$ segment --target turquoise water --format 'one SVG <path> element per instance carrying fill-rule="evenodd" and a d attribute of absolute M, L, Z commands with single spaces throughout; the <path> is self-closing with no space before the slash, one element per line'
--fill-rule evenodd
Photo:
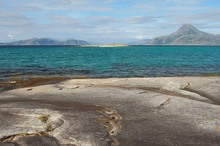
<path fill-rule="evenodd" d="M 220 46 L 140 46 L 118 47 L 113 48 L 77 47 L 41 47 L 30 47 L 0 47 L 0 80 L 4 80 L 9 77 L 15 75 L 44 75 L 67 76 L 85 76 L 97 78 L 108 77 L 144 77 L 151 76 L 149 77 L 162 76 L 192 76 L 206 74 L 220 74 Z"/>

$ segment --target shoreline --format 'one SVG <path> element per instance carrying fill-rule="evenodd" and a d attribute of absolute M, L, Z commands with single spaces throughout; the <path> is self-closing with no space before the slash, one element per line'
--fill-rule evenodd
<path fill-rule="evenodd" d="M 77 76 L 72 76 L 71 78 L 71 75 L 67 76 L 57 76 L 49 75 L 51 76 L 45 75 L 29 75 L 25 76 L 16 76 L 8 77 L 8 80 L 2 81 L 0 81 L 0 93 L 4 91 L 21 88 L 26 87 L 33 87 L 37 86 L 51 84 L 55 84 L 64 81 L 75 79 L 114 79 L 115 77 L 109 77 L 105 78 L 97 77 Z M 208 73 L 210 74 L 204 74 L 188 76 L 160 76 L 156 77 L 152 76 L 140 77 L 116 77 L 116 78 L 120 79 L 127 78 L 165 78 L 172 78 L 181 77 L 179 78 L 188 77 L 220 77 L 220 73 L 218 74 Z"/>
<path fill-rule="evenodd" d="M 15 89 L 27 87 L 33 87 L 42 85 L 46 85 L 59 83 L 63 81 L 74 79 L 85 79 L 89 77 L 83 76 L 68 77 L 56 76 L 19 76 L 15 77 L 13 76 L 8 80 L 0 82 L 0 93 L 4 91 Z"/>
<path fill-rule="evenodd" d="M 94 48 L 92 47 L 103 46 L 101 45 L 0 45 L 0 48 L 9 47 L 71 47 L 78 48 L 89 47 Z M 134 46 L 138 47 L 139 46 L 147 46 L 145 47 L 152 46 L 170 46 L 168 47 L 177 46 L 182 46 L 185 47 L 183 46 L 197 47 L 195 46 L 204 47 L 211 46 L 216 47 L 220 47 L 220 45 L 201 45 L 197 44 L 193 45 L 194 44 L 189 45 L 185 44 L 187 45 L 182 44 L 184 45 L 149 45 L 151 44 L 145 45 L 128 45 L 124 44 L 126 45 L 122 45 L 122 47 L 127 47 Z M 120 45 L 119 46 L 120 48 Z"/>

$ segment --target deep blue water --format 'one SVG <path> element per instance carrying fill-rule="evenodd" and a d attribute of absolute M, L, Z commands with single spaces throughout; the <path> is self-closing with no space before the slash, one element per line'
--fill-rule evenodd
<path fill-rule="evenodd" d="M 30 47 L 0 47 L 0 80 L 3 80 L 14 75 L 44 75 L 67 76 L 75 76 L 102 77 L 144 77 L 148 76 L 152 77 L 159 76 L 193 76 L 205 74 L 220 74 L 220 46 L 132 46 L 126 47 L 104 48 L 93 47 L 89 48 L 77 47 L 41 47 Z"/>

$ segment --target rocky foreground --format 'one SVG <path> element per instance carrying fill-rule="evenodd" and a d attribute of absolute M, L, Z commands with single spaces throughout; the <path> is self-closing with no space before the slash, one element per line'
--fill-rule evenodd
<path fill-rule="evenodd" d="M 119 146 L 160 146 L 164 145 L 171 146 L 185 146 L 189 145 L 198 146 L 219 146 L 220 142 L 220 77 L 175 77 L 171 78 L 136 78 L 104 79 L 74 79 L 55 84 L 16 89 L 0 93 L 0 146 Z"/>

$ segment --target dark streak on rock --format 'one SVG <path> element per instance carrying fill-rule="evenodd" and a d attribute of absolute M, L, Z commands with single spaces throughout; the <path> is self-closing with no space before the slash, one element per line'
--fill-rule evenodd
<path fill-rule="evenodd" d="M 20 137 L 31 136 L 48 136 L 50 135 L 46 132 L 42 131 L 43 132 L 29 133 L 20 133 L 7 136 L 0 138 L 0 142 L 9 142 L 13 141 L 16 137 Z"/>
<path fill-rule="evenodd" d="M 170 98 L 169 98 L 167 99 L 162 103 L 161 102 L 160 107 L 165 105 L 166 103 L 167 105 L 170 100 Z"/>
<path fill-rule="evenodd" d="M 183 88 L 180 90 L 184 90 L 190 92 L 195 93 L 203 97 L 205 97 L 212 101 L 213 101 L 214 104 L 219 105 L 220 105 L 220 102 L 215 99 L 215 98 L 208 94 L 202 91 L 200 91 L 193 89 L 189 86 L 187 86 Z"/>
<path fill-rule="evenodd" d="M 145 91 L 138 93 L 141 94 L 147 93 L 150 92 L 148 91 L 153 92 L 166 95 L 180 97 L 189 99 L 198 101 L 203 102 L 205 101 L 197 99 L 196 99 L 192 96 L 188 95 L 184 95 L 180 93 L 171 91 L 164 89 L 153 87 L 131 87 L 119 86 L 118 86 L 107 85 L 103 87 L 107 87 L 118 88 L 129 90 L 145 90 Z M 214 105 L 219 105 L 219 103 L 215 101 L 214 100 L 210 95 L 203 93 L 196 91 L 198 92 L 193 92 L 199 94 L 201 96 L 206 98 L 210 100 L 210 102 L 206 101 L 205 103 L 216 104 Z M 189 91 L 191 90 L 181 89 L 184 90 Z M 104 86 L 99 86 L 102 87 Z"/>
<path fill-rule="evenodd" d="M 29 89 L 26 90 L 29 91 L 33 90 L 33 88 L 29 88 Z"/>

